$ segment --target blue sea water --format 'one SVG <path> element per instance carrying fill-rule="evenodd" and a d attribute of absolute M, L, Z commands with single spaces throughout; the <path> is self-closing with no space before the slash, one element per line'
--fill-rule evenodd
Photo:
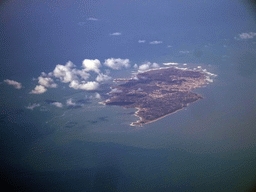
<path fill-rule="evenodd" d="M 61 5 L 56 1 L 30 1 L 24 4 L 18 1 L 4 1 L 1 6 L 1 65 L 0 71 L 1 82 L 7 78 L 22 82 L 24 89 L 18 90 L 3 83 L 0 84 L 0 96 L 1 114 L 0 118 L 1 177 L 8 187 L 17 191 L 232 191 L 248 191 L 255 183 L 255 113 L 255 80 L 256 76 L 255 61 L 255 39 L 235 40 L 242 32 L 256 32 L 256 27 L 252 16 L 241 1 L 173 1 L 114 1 L 78 1 L 71 3 L 64 1 Z M 109 57 L 130 59 L 131 63 L 139 65 L 146 61 L 161 63 L 166 62 L 188 63 L 188 66 L 200 66 L 218 75 L 210 85 L 194 91 L 205 97 L 186 108 L 153 123 L 138 127 L 132 127 L 128 125 L 138 119 L 132 114 L 137 110 L 99 104 L 99 100 L 89 98 L 96 93 L 68 89 L 67 85 L 60 83 L 59 89 L 49 89 L 45 94 L 39 95 L 28 94 L 35 86 L 37 82 L 32 80 L 44 72 L 51 72 L 57 64 L 65 64 L 69 59 L 79 67 L 84 59 L 98 59 L 102 62 Z M 55 100 L 64 103 L 70 98 L 84 105 L 77 108 L 55 108 L 44 100 Z M 110 72 L 113 77 L 129 77 L 133 69 Z M 25 109 L 31 103 L 40 103 L 41 106 L 31 110 Z M 164 41 L 158 45 L 150 45 L 149 41 Z M 109 36 L 114 32 L 121 32 L 122 36 Z M 86 19 L 91 17 L 100 19 L 94 22 Z M 145 39 L 146 43 L 138 44 L 139 39 Z"/>

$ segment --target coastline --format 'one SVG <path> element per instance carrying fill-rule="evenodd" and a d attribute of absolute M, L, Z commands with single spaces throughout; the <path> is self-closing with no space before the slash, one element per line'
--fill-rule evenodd
<path fill-rule="evenodd" d="M 143 118 L 137 115 L 139 113 L 140 109 L 140 108 L 136 107 L 134 108 L 138 109 L 135 113 L 134 115 L 140 119 L 135 122 L 133 122 L 129 125 L 132 126 L 141 126 L 152 123 L 161 119 L 169 115 L 171 115 L 181 110 L 182 110 L 187 107 L 191 104 L 197 102 L 199 100 L 201 99 L 199 99 L 191 103 L 187 104 L 187 105 L 186 107 L 182 107 L 182 108 L 175 111 L 167 114 L 156 119 L 149 121 L 145 123 L 139 123 L 142 119 Z"/>
<path fill-rule="evenodd" d="M 126 86 L 118 85 L 114 88 L 120 90 L 120 92 L 116 91 L 115 98 L 111 97 L 104 101 L 99 102 L 99 104 L 107 105 L 112 103 L 118 106 L 125 107 L 118 103 L 118 99 L 122 99 L 120 100 L 123 101 L 135 103 L 132 108 L 138 109 L 134 114 L 134 116 L 140 118 L 135 122 L 130 123 L 130 126 L 142 126 L 146 124 L 152 123 L 167 116 L 175 113 L 189 106 L 190 103 L 185 102 L 186 94 L 187 94 L 189 98 L 189 92 L 196 88 L 200 88 L 212 82 L 212 77 L 218 76 L 204 69 L 200 66 L 193 68 L 183 68 L 176 66 L 166 66 L 168 67 L 153 68 L 143 71 L 138 71 L 130 78 L 125 79 L 123 78 L 119 79 L 115 79 L 114 82 L 124 82 Z M 141 92 L 136 94 L 138 87 L 135 80 L 143 79 L 144 76 L 138 74 L 143 74 L 151 71 L 157 71 L 153 73 L 145 74 L 146 78 L 151 75 L 153 80 L 152 82 L 156 84 L 158 80 L 154 80 L 154 76 L 160 75 L 160 80 L 167 84 L 163 86 L 156 85 L 158 92 L 154 93 L 150 98 L 149 101 L 154 102 L 154 99 L 158 99 L 160 94 L 159 90 L 164 90 L 168 88 L 168 90 L 175 89 L 179 89 L 180 84 L 182 83 L 182 88 L 179 92 L 185 92 L 181 95 L 181 99 L 185 99 L 180 109 L 177 104 L 177 109 L 174 108 L 167 110 L 162 111 L 164 112 L 154 114 L 154 111 L 150 111 L 151 109 L 147 108 L 146 105 L 141 105 L 131 96 L 140 96 Z M 145 93 L 153 93 L 152 86 L 148 86 L 147 84 L 143 84 L 138 88 L 142 90 L 145 88 Z M 169 80 L 164 77 L 161 79 L 161 74 L 165 74 L 166 78 L 168 74 L 174 76 L 174 80 L 168 85 Z M 196 100 L 191 102 L 192 104 L 198 100 L 204 98 L 198 94 L 194 93 L 197 96 L 190 96 L 196 98 Z M 189 71 L 192 71 L 200 74 L 193 76 L 194 73 L 185 73 Z M 139 115 L 143 108 L 146 107 L 141 116 Z M 158 118 L 151 120 L 146 120 L 153 118 L 158 116 Z M 148 117 L 147 115 L 152 113 L 152 117 Z M 166 114 L 164 113 L 170 111 L 174 111 Z M 181 77 L 185 79 L 179 80 Z M 175 69 L 173 70 L 166 70 L 167 69 Z M 127 84 L 130 82 L 131 80 L 131 84 Z M 175 101 L 179 103 L 179 100 Z M 151 89 L 146 89 L 149 87 Z M 141 106 L 141 108 L 136 106 Z M 184 73 L 184 77 L 182 76 Z M 161 115 L 163 113 L 163 117 Z M 130 94 L 123 94 L 128 93 Z"/>
<path fill-rule="evenodd" d="M 175 113 L 185 108 L 180 108 L 182 109 L 179 109 L 173 112 L 167 114 L 156 119 L 149 121 L 148 121 L 145 123 L 141 123 L 140 126 L 141 126 L 152 123 L 161 119 L 167 116 Z M 140 125 L 136 125 L 134 124 L 138 122 L 139 121 L 135 122 L 134 122 L 129 125 L 134 126 L 138 126 Z M 142 118 L 138 116 L 138 117 L 142 119 Z"/>
<path fill-rule="evenodd" d="M 143 117 L 138 116 L 138 114 L 141 109 L 138 107 L 134 107 L 137 109 L 139 109 L 135 112 L 134 116 L 138 117 L 140 119 L 135 122 L 133 122 L 129 125 L 132 126 L 142 126 L 142 124 L 138 125 L 135 125 L 136 122 L 137 124 L 144 119 L 141 118 Z"/>

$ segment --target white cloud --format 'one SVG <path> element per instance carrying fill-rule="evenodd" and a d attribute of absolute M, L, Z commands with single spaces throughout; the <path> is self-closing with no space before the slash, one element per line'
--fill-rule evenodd
<path fill-rule="evenodd" d="M 121 32 L 114 32 L 116 33 L 112 33 L 109 35 L 114 36 L 120 36 L 121 34 Z"/>
<path fill-rule="evenodd" d="M 98 19 L 96 18 L 91 17 L 86 20 L 93 21 L 98 21 Z"/>
<path fill-rule="evenodd" d="M 66 105 L 70 108 L 82 107 L 85 105 L 82 103 L 76 103 L 72 101 L 72 98 L 71 98 L 66 101 Z"/>
<path fill-rule="evenodd" d="M 76 89 L 80 89 L 80 85 L 79 81 L 75 80 L 72 80 L 69 85 L 70 88 Z"/>
<path fill-rule="evenodd" d="M 74 67 L 76 66 L 70 61 L 68 62 L 67 62 L 65 66 L 63 65 L 59 65 L 61 64 L 56 65 L 56 66 L 53 72 L 54 77 L 58 78 L 62 81 L 60 82 L 66 83 L 70 82 L 74 79 L 74 75 L 75 75 L 72 70 L 73 66 Z"/>
<path fill-rule="evenodd" d="M 245 33 L 239 34 L 239 37 L 242 39 L 250 39 L 254 37 L 255 35 L 256 37 L 256 33 L 255 32 L 251 32 L 249 33 Z"/>
<path fill-rule="evenodd" d="M 50 104 L 53 105 L 59 108 L 62 108 L 63 106 L 63 104 L 59 102 L 54 102 Z"/>
<path fill-rule="evenodd" d="M 8 84 L 9 85 L 15 86 L 13 87 L 16 89 L 21 89 L 22 87 L 21 83 L 18 82 L 13 80 L 12 80 L 7 79 L 3 81 Z"/>
<path fill-rule="evenodd" d="M 170 62 L 168 63 L 163 63 L 163 65 L 178 65 L 180 63 Z"/>
<path fill-rule="evenodd" d="M 99 87 L 99 83 L 94 81 L 89 81 L 89 82 L 82 84 L 81 83 L 81 88 L 79 89 L 88 90 L 95 90 Z"/>
<path fill-rule="evenodd" d="M 48 75 L 49 77 L 53 77 L 53 72 L 49 72 Z"/>
<path fill-rule="evenodd" d="M 28 109 L 32 110 L 36 107 L 39 107 L 41 105 L 36 103 L 35 103 L 31 105 L 31 104 L 30 102 L 28 106 L 25 107 Z"/>
<path fill-rule="evenodd" d="M 138 70 L 141 71 L 145 71 L 150 69 L 151 68 L 159 68 L 160 67 L 159 64 L 155 63 L 151 64 L 152 63 L 149 62 L 145 63 L 139 66 Z"/>
<path fill-rule="evenodd" d="M 43 86 L 45 87 L 56 88 L 57 86 L 57 84 L 53 82 L 55 81 L 53 79 L 49 77 L 45 77 L 39 76 L 38 79 L 38 83 Z"/>
<path fill-rule="evenodd" d="M 145 40 L 139 40 L 138 43 L 145 43 L 147 41 Z"/>
<path fill-rule="evenodd" d="M 98 88 L 99 87 L 99 83 L 94 81 L 90 81 L 85 83 L 86 82 L 79 83 L 79 81 L 75 80 L 73 80 L 69 85 L 70 88 L 85 90 L 94 90 Z"/>
<path fill-rule="evenodd" d="M 98 88 L 99 84 L 99 83 L 95 81 L 86 82 L 83 80 L 87 80 L 90 76 L 91 75 L 87 72 L 89 71 L 93 71 L 99 74 L 100 72 L 99 67 L 101 67 L 101 62 L 97 59 L 93 60 L 85 59 L 82 64 L 83 69 L 79 70 L 73 67 L 77 67 L 70 61 L 65 64 L 67 65 L 62 65 L 58 64 L 53 71 L 47 74 L 43 72 L 39 78 L 38 79 L 38 83 L 41 85 L 37 85 L 34 90 L 33 90 L 29 93 L 34 94 L 39 94 L 43 93 L 47 91 L 46 87 L 50 87 L 53 88 L 57 87 L 57 84 L 53 82 L 55 81 L 49 76 L 52 76 L 60 80 L 61 82 L 66 83 L 70 83 L 69 86 L 70 88 L 86 90 L 94 90 Z M 107 75 L 103 75 L 103 73 L 98 79 L 102 78 L 106 79 L 111 78 Z"/>
<path fill-rule="evenodd" d="M 96 99 L 101 99 L 101 97 L 99 93 L 96 93 L 95 96 Z"/>
<path fill-rule="evenodd" d="M 160 44 L 164 42 L 161 41 L 153 41 L 148 44 Z"/>
<path fill-rule="evenodd" d="M 42 76 L 46 77 L 47 75 L 45 72 L 41 72 L 41 76 Z"/>
<path fill-rule="evenodd" d="M 47 91 L 47 90 L 44 86 L 40 85 L 38 85 L 34 88 L 35 89 L 31 91 L 30 94 L 41 94 Z"/>
<path fill-rule="evenodd" d="M 150 69 L 151 63 L 149 62 L 146 63 L 139 66 L 139 71 L 144 71 Z"/>
<path fill-rule="evenodd" d="M 138 67 L 138 65 L 136 63 L 133 67 L 133 68 L 137 69 Z"/>
<path fill-rule="evenodd" d="M 106 74 L 101 73 L 96 77 L 96 81 L 100 82 L 107 81 L 111 79 L 111 77 Z"/>
<path fill-rule="evenodd" d="M 171 48 L 173 46 L 169 45 L 168 44 L 167 48 Z"/>
<path fill-rule="evenodd" d="M 90 76 L 90 74 L 86 71 L 95 70 L 97 71 L 97 69 L 92 69 L 92 66 L 90 69 L 90 66 L 87 61 L 83 62 L 88 65 L 83 65 L 83 67 L 88 67 L 85 69 L 80 70 L 73 68 L 76 67 L 70 60 L 66 65 L 62 65 L 58 64 L 53 71 L 54 72 L 49 73 L 48 75 L 52 73 L 53 76 L 59 79 L 60 79 L 60 81 L 64 83 L 68 83 L 72 81 L 80 79 L 77 77 L 80 76 L 83 80 L 87 80 Z M 45 86 L 48 87 L 45 84 L 40 84 Z M 93 60 L 88 60 L 91 61 L 95 61 Z M 48 80 L 50 80 L 49 78 Z"/>
<path fill-rule="evenodd" d="M 101 64 L 99 60 L 97 59 L 93 60 L 85 59 L 82 64 L 82 65 L 85 69 L 85 71 L 93 71 L 97 73 L 101 72 L 100 71 L 99 69 L 101 66 Z"/>
<path fill-rule="evenodd" d="M 105 65 L 115 70 L 119 70 L 123 67 L 128 68 L 130 67 L 129 61 L 130 63 L 129 59 L 124 59 L 116 58 L 118 59 L 114 58 L 108 58 L 110 59 L 106 59 L 104 63 L 104 65 Z"/>
<path fill-rule="evenodd" d="M 159 64 L 155 63 L 153 63 L 152 66 L 152 68 L 159 68 L 160 67 Z"/>
<path fill-rule="evenodd" d="M 76 78 L 78 78 L 74 76 L 77 75 L 79 75 L 83 80 L 87 80 L 90 76 L 90 74 L 86 72 L 86 69 L 79 70 L 75 69 L 72 70 L 72 71 L 74 75 L 72 75 Z"/>
<path fill-rule="evenodd" d="M 72 100 L 72 98 L 68 99 L 66 102 L 67 106 L 76 106 L 76 102 L 75 104 Z"/>

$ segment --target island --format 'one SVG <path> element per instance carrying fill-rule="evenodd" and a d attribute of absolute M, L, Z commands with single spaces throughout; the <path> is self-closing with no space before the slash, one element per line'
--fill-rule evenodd
<path fill-rule="evenodd" d="M 111 88 L 111 91 L 108 93 L 109 97 L 103 104 L 108 105 L 114 105 L 121 106 L 125 108 L 134 108 L 138 109 L 135 113 L 139 120 L 130 124 L 133 126 L 141 126 L 141 125 L 153 122 L 177 111 L 202 98 L 201 95 L 191 92 L 194 89 L 201 87 L 207 83 L 207 76 L 203 71 L 172 67 L 167 67 L 165 68 L 154 69 L 144 72 L 140 72 L 128 79 L 117 79 L 114 81 L 118 84 Z"/>

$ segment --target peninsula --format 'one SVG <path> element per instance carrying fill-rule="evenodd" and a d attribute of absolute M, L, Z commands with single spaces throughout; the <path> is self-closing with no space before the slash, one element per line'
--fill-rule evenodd
<path fill-rule="evenodd" d="M 125 108 L 136 108 L 138 109 L 135 114 L 140 119 L 136 122 L 131 123 L 132 126 L 137 126 L 152 122 L 157 120 L 165 116 L 175 112 L 198 100 L 199 99 L 203 99 L 201 95 L 191 92 L 191 90 L 198 88 L 206 84 L 206 75 L 202 71 L 194 70 L 183 69 L 173 67 L 163 68 L 150 70 L 142 73 L 138 73 L 133 77 L 129 79 L 116 79 L 115 82 L 121 83 L 111 88 L 111 92 L 108 93 L 110 98 L 103 102 L 103 104 L 108 105 L 114 105 L 121 106 Z"/>

